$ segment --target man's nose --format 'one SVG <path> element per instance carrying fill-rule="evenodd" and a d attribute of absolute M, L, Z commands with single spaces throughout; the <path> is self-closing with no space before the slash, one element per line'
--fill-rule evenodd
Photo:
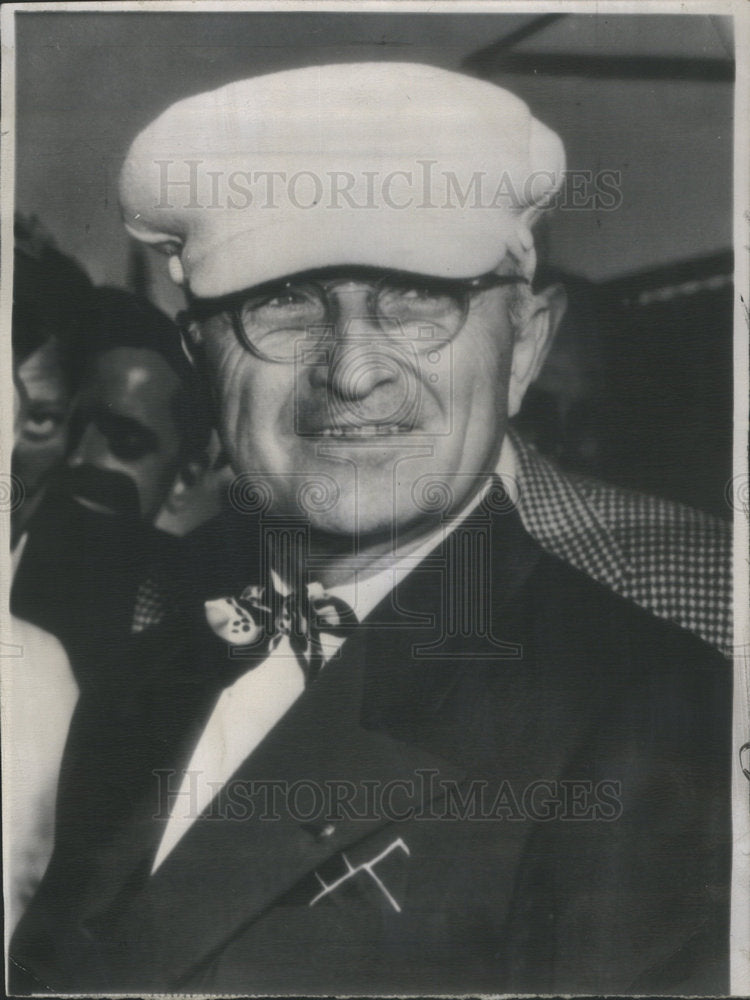
<path fill-rule="evenodd" d="M 82 433 L 68 457 L 67 462 L 70 467 L 77 467 L 85 465 L 105 465 L 109 449 L 107 440 L 94 424 L 90 423 L 84 428 Z"/>
<path fill-rule="evenodd" d="M 324 340 L 321 362 L 310 371 L 313 384 L 320 387 L 324 384 L 339 400 L 355 402 L 364 399 L 380 386 L 396 382 L 402 377 L 403 358 L 372 308 L 367 290 L 346 288 L 337 290 L 336 324 L 331 337 Z"/>

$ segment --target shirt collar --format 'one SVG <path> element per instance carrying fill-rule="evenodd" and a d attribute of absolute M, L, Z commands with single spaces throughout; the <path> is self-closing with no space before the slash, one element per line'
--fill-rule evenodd
<path fill-rule="evenodd" d="M 480 503 L 489 485 L 489 479 L 484 487 L 478 492 L 470 503 L 452 520 L 441 525 L 427 536 L 419 547 L 371 576 L 360 575 L 343 584 L 328 588 L 326 592 L 346 602 L 354 611 L 361 622 L 379 603 L 392 590 L 458 527 Z M 517 464 L 515 451 L 507 433 L 504 438 L 495 474 L 499 478 L 511 501 L 516 504 L 518 491 L 516 475 Z"/>

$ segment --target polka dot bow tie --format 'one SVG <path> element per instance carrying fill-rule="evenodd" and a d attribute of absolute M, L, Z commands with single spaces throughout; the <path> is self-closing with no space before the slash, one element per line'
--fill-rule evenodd
<path fill-rule="evenodd" d="M 309 684 L 315 679 L 324 662 L 320 633 L 346 637 L 358 622 L 357 616 L 345 601 L 326 593 L 318 582 L 308 585 L 306 593 L 298 592 L 281 593 L 273 583 L 266 587 L 253 585 L 244 589 L 239 597 L 224 597 L 205 602 L 206 620 L 213 631 L 230 646 L 243 647 L 262 658 L 270 654 L 286 636 Z"/>

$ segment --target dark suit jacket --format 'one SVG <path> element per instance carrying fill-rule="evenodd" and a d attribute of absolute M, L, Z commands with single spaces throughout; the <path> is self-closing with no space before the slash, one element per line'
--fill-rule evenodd
<path fill-rule="evenodd" d="M 55 635 L 64 645 L 80 689 L 100 689 L 110 682 L 109 659 L 131 632 L 134 606 L 140 585 L 161 566 L 167 566 L 176 555 L 178 540 L 144 522 L 138 517 L 115 517 L 90 511 L 59 490 L 50 490 L 29 526 L 27 539 L 11 592 L 11 608 L 14 614 Z"/>
<path fill-rule="evenodd" d="M 257 523 L 244 518 L 203 531 L 195 568 L 187 573 L 183 616 L 133 640 L 129 655 L 139 663 L 141 683 L 95 713 L 81 705 L 63 774 L 57 847 L 50 869 L 11 946 L 18 988 L 80 992 L 317 993 L 633 992 L 722 994 L 727 988 L 730 827 L 729 790 L 731 677 L 725 660 L 702 641 L 610 591 L 540 548 L 524 530 L 516 513 L 482 507 L 373 612 L 240 769 L 209 810 L 194 824 L 152 878 L 148 874 L 165 820 L 163 770 L 183 765 L 220 688 L 245 668 L 202 624 L 201 600 L 246 584 L 257 559 Z M 266 782 L 282 782 L 274 804 Z"/>

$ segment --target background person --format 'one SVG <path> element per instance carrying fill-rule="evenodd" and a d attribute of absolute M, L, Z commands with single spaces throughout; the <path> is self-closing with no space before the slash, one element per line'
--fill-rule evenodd
<path fill-rule="evenodd" d="M 14 444 L 11 467 L 22 502 L 11 514 L 11 539 L 14 570 L 28 540 L 28 527 L 45 494 L 51 476 L 63 460 L 67 444 L 70 408 L 76 385 L 75 355 L 81 339 L 80 313 L 90 285 L 83 271 L 69 258 L 59 252 L 38 221 L 17 215 L 14 222 L 14 307 L 12 331 L 12 355 L 14 390 Z M 78 688 L 65 652 L 55 636 L 13 615 L 3 639 L 2 673 L 3 793 L 3 858 L 6 943 L 43 876 L 52 853 L 59 770 L 69 726 L 78 697 Z"/>
<path fill-rule="evenodd" d="M 81 684 L 99 683 L 108 677 L 106 666 L 112 649 L 138 627 L 141 601 L 156 610 L 149 596 L 155 579 L 174 556 L 178 540 L 154 528 L 152 523 L 173 492 L 183 496 L 203 473 L 210 430 L 207 411 L 195 386 L 195 377 L 182 352 L 176 327 L 154 307 L 122 290 L 94 288 L 83 315 L 87 351 L 80 363 L 81 385 L 70 423 L 70 438 L 65 466 L 58 472 L 45 503 L 36 512 L 12 593 L 13 610 L 61 638 Z"/>
<path fill-rule="evenodd" d="M 63 461 L 67 446 L 70 409 L 78 381 L 78 359 L 82 344 L 82 314 L 90 287 L 87 276 L 72 259 L 62 254 L 37 220 L 17 214 L 14 221 L 14 304 L 12 328 L 13 374 L 17 402 L 12 469 L 23 495 L 23 502 L 12 511 L 11 547 L 16 547 L 41 500 L 50 475 Z"/>

